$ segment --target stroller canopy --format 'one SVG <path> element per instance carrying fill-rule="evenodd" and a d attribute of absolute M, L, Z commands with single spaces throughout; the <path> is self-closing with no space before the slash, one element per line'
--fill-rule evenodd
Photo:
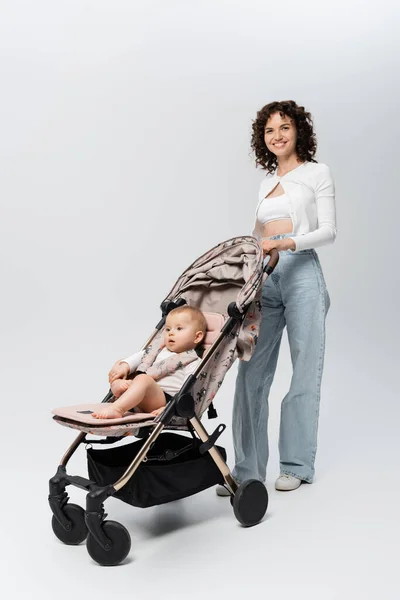
<path fill-rule="evenodd" d="M 256 238 L 249 236 L 233 238 L 219 244 L 201 256 L 186 269 L 177 281 L 165 300 L 172 301 L 182 297 L 186 300 L 188 304 L 194 305 L 204 312 L 211 312 L 226 314 L 228 305 L 234 301 L 241 313 L 254 301 L 261 285 L 263 277 L 263 257 L 262 250 Z"/>

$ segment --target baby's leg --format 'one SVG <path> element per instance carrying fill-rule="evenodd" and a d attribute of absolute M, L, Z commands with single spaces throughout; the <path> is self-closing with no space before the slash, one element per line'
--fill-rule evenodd
<path fill-rule="evenodd" d="M 150 412 L 166 404 L 164 393 L 160 386 L 148 375 L 144 374 L 140 374 L 134 378 L 129 387 L 115 402 L 107 404 L 96 413 L 92 413 L 92 417 L 105 419 L 110 418 L 118 418 L 124 415 L 126 411 L 138 406 L 145 412 Z"/>

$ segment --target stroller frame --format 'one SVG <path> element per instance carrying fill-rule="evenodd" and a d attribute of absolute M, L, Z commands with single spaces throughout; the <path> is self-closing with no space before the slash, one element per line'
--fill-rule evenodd
<path fill-rule="evenodd" d="M 237 483 L 215 443 L 226 427 L 221 423 L 210 436 L 195 413 L 195 405 L 191 390 L 199 375 L 227 335 L 245 317 L 246 311 L 240 312 L 235 302 L 228 305 L 228 318 L 215 341 L 205 353 L 194 373 L 187 378 L 181 389 L 167 405 L 162 413 L 155 419 L 154 424 L 141 429 L 137 437 L 146 438 L 142 447 L 119 479 L 112 484 L 100 485 L 88 478 L 67 474 L 67 463 L 81 444 L 112 444 L 121 440 L 125 436 L 109 437 L 103 440 L 86 440 L 87 432 L 81 432 L 63 455 L 55 475 L 50 479 L 48 501 L 53 514 L 52 525 L 55 535 L 63 542 L 70 545 L 81 544 L 87 537 L 87 549 L 92 559 L 101 565 L 119 565 L 129 553 L 131 545 L 130 534 L 124 526 L 114 521 L 105 521 L 104 501 L 125 486 L 135 473 L 141 463 L 146 461 L 147 454 L 163 430 L 167 427 L 173 416 L 183 417 L 193 438 L 195 432 L 201 442 L 199 449 L 200 454 L 208 452 L 223 478 L 224 484 L 228 491 L 235 516 L 242 526 L 251 526 L 260 522 L 265 515 L 268 505 L 268 494 L 265 486 L 260 480 L 252 479 Z M 161 306 L 162 316 L 153 333 L 142 348 L 147 346 L 164 325 L 168 313 L 173 309 L 187 303 L 183 298 L 176 301 L 163 302 Z M 75 504 L 70 504 L 66 488 L 69 484 L 88 492 L 86 498 L 86 510 Z M 264 271 L 270 275 L 278 260 L 278 254 L 271 254 L 271 259 Z M 110 390 L 102 402 L 109 402 L 113 396 Z"/>

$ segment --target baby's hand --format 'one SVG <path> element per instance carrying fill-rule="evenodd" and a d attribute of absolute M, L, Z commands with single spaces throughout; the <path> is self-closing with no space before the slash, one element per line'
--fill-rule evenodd
<path fill-rule="evenodd" d="M 130 369 L 129 365 L 126 363 L 117 361 L 113 366 L 110 371 L 108 375 L 109 382 L 110 384 L 117 379 L 122 379 L 126 378 L 129 373 Z"/>
<path fill-rule="evenodd" d="M 163 407 L 159 407 L 161 408 L 155 410 L 151 412 L 152 415 L 157 416 L 162 413 L 165 407 L 164 405 Z"/>

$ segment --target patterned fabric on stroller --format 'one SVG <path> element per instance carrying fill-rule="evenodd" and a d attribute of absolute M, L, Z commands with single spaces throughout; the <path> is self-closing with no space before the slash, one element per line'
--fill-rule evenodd
<path fill-rule="evenodd" d="M 194 262 L 180 277 L 161 305 L 162 318 L 143 347 L 146 352 L 138 369 L 145 372 L 152 364 L 161 346 L 166 314 L 175 307 L 186 304 L 200 308 L 207 318 L 207 333 L 200 364 L 159 416 L 136 413 L 117 419 L 98 420 L 90 416 L 95 405 L 81 405 L 53 409 L 54 419 L 58 424 L 79 430 L 79 435 L 64 455 L 55 475 L 50 481 L 49 503 L 53 514 L 52 524 L 55 535 L 66 544 L 78 544 L 87 539 L 87 549 L 91 557 L 101 565 L 116 565 L 124 560 L 130 549 L 130 535 L 124 526 L 114 521 L 105 520 L 104 501 L 112 495 L 134 506 L 146 507 L 186 497 L 219 483 L 224 484 L 230 493 L 235 516 L 242 525 L 249 526 L 260 522 L 267 510 L 268 496 L 264 483 L 249 479 L 238 486 L 226 464 L 226 452 L 215 443 L 226 426 L 221 424 L 210 436 L 199 419 L 208 407 L 210 419 L 216 415 L 212 402 L 228 370 L 236 359 L 249 360 L 254 350 L 261 320 L 261 289 L 264 278 L 270 274 L 278 261 L 278 254 L 274 250 L 264 271 L 261 247 L 255 238 L 248 236 L 234 238 L 217 245 Z M 88 478 L 67 474 L 66 465 L 81 443 L 87 444 Z M 87 491 L 86 510 L 68 502 L 66 485 L 74 485 Z M 140 440 L 104 450 L 93 449 L 94 444 L 114 444 L 127 436 L 136 436 Z M 114 399 L 110 391 L 102 402 L 109 402 Z M 88 435 L 101 436 L 102 439 L 87 439 Z M 179 430 L 191 433 L 182 435 Z"/>

